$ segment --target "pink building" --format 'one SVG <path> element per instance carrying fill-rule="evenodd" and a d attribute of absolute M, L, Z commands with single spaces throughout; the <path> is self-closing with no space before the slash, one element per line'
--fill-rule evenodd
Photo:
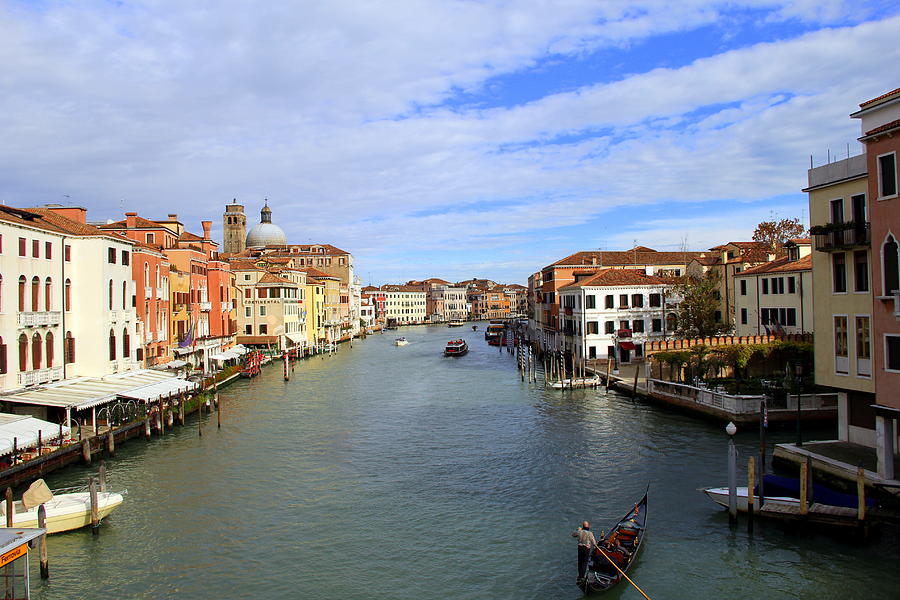
<path fill-rule="evenodd" d="M 868 175 L 869 220 L 871 224 L 873 300 L 872 333 L 876 403 L 874 407 L 876 418 L 875 436 L 879 475 L 886 479 L 894 479 L 893 459 L 897 448 L 897 420 L 900 416 L 900 396 L 897 391 L 900 387 L 900 241 L 900 199 L 898 195 L 897 156 L 900 149 L 900 87 L 874 99 L 862 103 L 859 110 L 850 116 L 861 120 L 862 135 L 859 139 L 865 146 Z"/>

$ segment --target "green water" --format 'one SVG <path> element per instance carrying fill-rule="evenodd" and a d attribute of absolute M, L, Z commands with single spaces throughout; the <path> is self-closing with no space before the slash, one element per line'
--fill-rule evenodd
<path fill-rule="evenodd" d="M 110 488 L 128 488 L 126 501 L 103 525 L 97 538 L 87 530 L 49 537 L 51 580 L 40 582 L 33 553 L 33 596 L 42 600 L 144 598 L 575 599 L 575 542 L 568 534 L 586 517 L 600 530 L 619 519 L 650 483 L 649 530 L 643 552 L 630 574 L 654 600 L 680 598 L 895 598 L 900 595 L 897 536 L 889 532 L 873 545 L 846 545 L 831 535 L 800 535 L 773 524 L 759 525 L 752 539 L 743 527 L 730 531 L 726 515 L 695 489 L 726 483 L 726 437 L 721 427 L 596 390 L 558 392 L 520 381 L 511 356 L 485 344 L 480 332 L 434 326 L 400 330 L 411 343 L 398 349 L 390 332 L 342 348 L 335 357 L 299 362 L 289 383 L 283 381 L 280 363 L 267 369 L 259 379 L 240 382 L 221 391 L 224 427 L 216 429 L 215 416 L 204 416 L 203 437 L 198 436 L 196 419 L 150 442 L 131 440 L 108 461 Z M 53 488 L 84 481 L 91 471 L 78 467 L 47 477 Z M 462 358 L 442 358 L 443 343 L 460 335 L 468 338 L 471 352 Z M 742 460 L 757 450 L 755 432 L 738 432 Z M 622 584 L 605 598 L 641 598 Z"/>

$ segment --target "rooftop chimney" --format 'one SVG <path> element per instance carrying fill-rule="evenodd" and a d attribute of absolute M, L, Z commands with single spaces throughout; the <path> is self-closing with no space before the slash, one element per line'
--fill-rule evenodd
<path fill-rule="evenodd" d="M 178 215 L 175 213 L 169 213 L 168 216 L 169 221 L 177 221 L 178 219 Z"/>
<path fill-rule="evenodd" d="M 131 229 L 136 227 L 136 222 L 137 212 L 125 212 L 126 220 L 126 227 Z"/>
<path fill-rule="evenodd" d="M 203 229 L 203 240 L 207 240 L 211 239 L 211 231 L 212 221 L 200 221 Z"/>
<path fill-rule="evenodd" d="M 62 216 L 86 225 L 86 208 L 73 206 L 49 205 L 45 207 Z"/>

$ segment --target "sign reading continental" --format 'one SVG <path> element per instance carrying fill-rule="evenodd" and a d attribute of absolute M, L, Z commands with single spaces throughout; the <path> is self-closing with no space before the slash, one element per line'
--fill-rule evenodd
<path fill-rule="evenodd" d="M 0 556 L 0 567 L 4 566 L 13 561 L 27 554 L 27 543 L 25 543 L 1 555 Z"/>

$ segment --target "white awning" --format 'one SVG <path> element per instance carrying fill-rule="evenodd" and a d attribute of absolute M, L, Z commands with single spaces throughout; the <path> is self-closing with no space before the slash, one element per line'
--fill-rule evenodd
<path fill-rule="evenodd" d="M 241 355 L 246 354 L 249 350 L 245 347 L 242 345 L 238 344 L 229 349 L 230 352 L 235 352 L 238 354 L 236 355 Z"/>
<path fill-rule="evenodd" d="M 194 390 L 200 386 L 197 383 L 175 378 L 172 378 L 119 393 L 118 395 L 123 398 L 141 400 L 145 402 L 155 400 L 161 397 L 165 398 Z"/>
<path fill-rule="evenodd" d="M 184 348 L 174 348 L 173 351 L 176 355 L 185 355 L 190 354 L 196 351 L 196 349 L 191 347 L 186 347 Z"/>
<path fill-rule="evenodd" d="M 10 454 L 13 450 L 14 437 L 17 449 L 36 447 L 38 442 L 38 432 L 40 432 L 42 443 L 47 443 L 58 438 L 60 433 L 60 425 L 29 416 L 4 413 L 0 413 L 0 455 Z M 69 427 L 63 426 L 62 430 L 63 436 L 67 436 L 70 431 Z"/>
<path fill-rule="evenodd" d="M 209 360 L 223 361 L 233 357 L 233 356 L 227 353 L 221 353 L 217 354 L 213 354 L 209 356 Z"/>
<path fill-rule="evenodd" d="M 173 369 L 180 368 L 188 364 L 186 361 L 180 360 L 174 360 L 159 366 L 165 368 L 169 369 Z"/>
<path fill-rule="evenodd" d="M 164 381 L 183 381 L 166 372 L 153 370 L 138 370 L 101 377 L 89 377 L 70 380 L 33 388 L 4 397 L 5 401 L 16 403 L 79 410 L 84 410 L 115 401 L 117 397 L 130 391 Z"/>
<path fill-rule="evenodd" d="M 304 340 L 304 336 L 302 334 L 296 333 L 288 333 L 284 335 L 289 339 L 296 344 L 300 343 Z"/>

